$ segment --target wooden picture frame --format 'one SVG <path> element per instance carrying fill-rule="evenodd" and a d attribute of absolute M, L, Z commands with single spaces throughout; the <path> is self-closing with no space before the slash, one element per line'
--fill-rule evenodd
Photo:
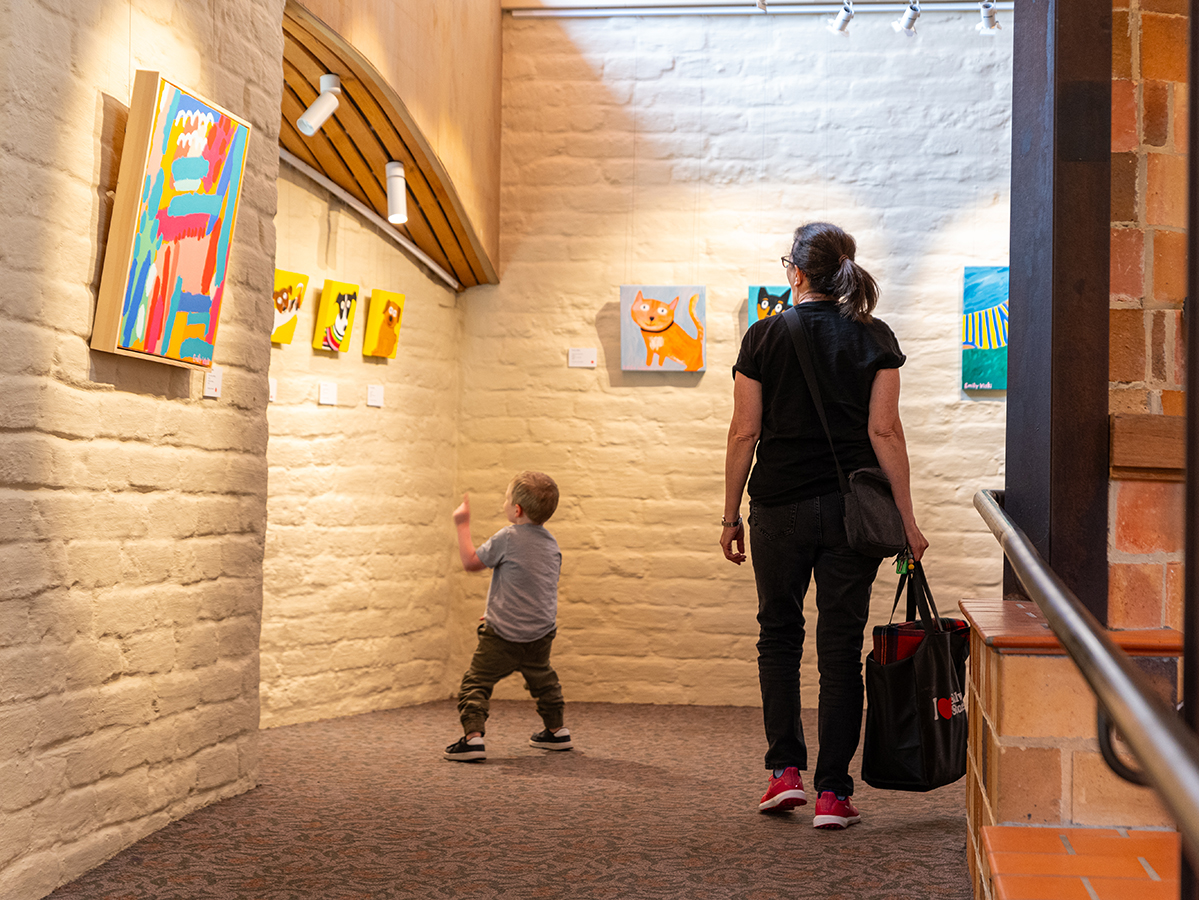
<path fill-rule="evenodd" d="M 93 349 L 204 370 L 210 370 L 242 184 L 251 125 L 154 71 L 138 70 L 135 79 L 91 341 Z"/>

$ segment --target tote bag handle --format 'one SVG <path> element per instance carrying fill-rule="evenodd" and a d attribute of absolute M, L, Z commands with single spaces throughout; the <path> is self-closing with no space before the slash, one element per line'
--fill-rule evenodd
<path fill-rule="evenodd" d="M 920 562 L 913 562 L 908 571 L 901 575 L 897 588 L 889 623 L 893 622 L 905 585 L 908 589 L 906 615 L 906 621 L 916 621 L 917 617 L 928 634 L 946 630 L 935 604 L 927 579 Z"/>

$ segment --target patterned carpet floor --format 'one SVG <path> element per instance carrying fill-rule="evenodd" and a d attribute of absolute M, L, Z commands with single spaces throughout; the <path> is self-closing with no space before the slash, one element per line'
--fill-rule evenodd
<path fill-rule="evenodd" d="M 765 786 L 760 711 L 750 708 L 571 703 L 566 710 L 577 750 L 553 753 L 528 747 L 528 735 L 541 727 L 530 702 L 496 701 L 487 736 L 488 761 L 474 764 L 445 762 L 440 751 L 459 735 L 454 705 L 442 701 L 415 707 L 263 731 L 260 787 L 172 823 L 50 896 L 56 900 L 381 900 L 385 898 L 493 898 L 597 900 L 636 898 L 703 900 L 810 898 L 829 900 L 969 899 L 963 782 L 924 795 L 886 792 L 859 785 L 855 798 L 864 822 L 840 833 L 813 829 L 812 805 L 769 817 L 755 808 Z"/>

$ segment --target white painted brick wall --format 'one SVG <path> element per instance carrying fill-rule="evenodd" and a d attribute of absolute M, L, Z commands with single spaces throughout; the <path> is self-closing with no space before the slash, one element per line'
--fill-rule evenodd
<path fill-rule="evenodd" d="M 459 351 L 462 317 L 454 292 L 414 263 L 371 224 L 285 165 L 279 177 L 278 267 L 311 277 L 293 343 L 272 348 L 271 376 L 277 379 L 277 401 L 270 406 L 269 490 L 262 642 L 262 723 L 273 726 L 387 708 L 446 696 L 447 623 L 450 613 L 457 553 L 446 543 L 446 522 L 454 495 L 457 459 Z M 311 348 L 320 287 L 326 278 L 360 284 L 360 297 L 348 351 L 337 355 Z M 363 357 L 362 344 L 369 305 L 364 299 L 374 288 L 402 292 L 406 297 L 396 360 Z M 338 385 L 337 407 L 316 405 L 321 381 Z M 366 407 L 368 384 L 384 386 L 384 408 Z"/>
<path fill-rule="evenodd" d="M 505 21 L 501 285 L 467 292 L 459 482 L 477 496 L 476 543 L 504 522 L 497 513 L 505 482 L 519 468 L 543 468 L 560 482 L 563 500 L 550 525 L 564 552 L 557 662 L 568 700 L 757 704 L 755 594 L 750 567 L 733 568 L 718 553 L 723 457 L 731 404 L 731 370 L 744 329 L 747 284 L 783 282 L 780 263 L 795 225 L 818 218 L 839 222 L 859 239 L 859 259 L 882 284 L 879 314 L 892 326 L 908 356 L 901 404 L 913 464 L 916 507 L 932 546 L 926 568 L 946 612 L 962 597 L 998 595 L 1001 575 L 999 550 L 970 505 L 975 489 L 1002 485 L 1005 406 L 1002 400 L 970 398 L 959 391 L 962 267 L 1007 262 L 1011 31 L 992 41 L 975 36 L 973 16 L 925 12 L 914 41 L 894 35 L 885 16 L 859 15 L 847 41 L 829 35 L 818 18 L 782 16 Z M 618 286 L 623 283 L 706 283 L 708 371 L 701 376 L 620 372 Z M 483 610 L 486 578 L 465 576 L 451 670 L 461 671 L 471 647 L 470 624 Z M 599 347 L 598 370 L 567 369 L 565 352 L 570 347 Z M 884 622 L 895 580 L 893 570 L 879 577 L 873 620 Z M 815 704 L 814 648 L 811 641 L 804 674 L 805 701 Z M 522 686 L 510 680 L 497 696 L 522 696 Z"/>
<path fill-rule="evenodd" d="M 266 492 L 266 379 L 270 310 L 251 300 L 271 290 L 282 0 L 222 1 L 203 5 L 141 0 L 121 5 L 68 1 L 3 3 L 0 36 L 0 191 L 8 208 L 0 227 L 0 328 L 6 348 L 0 359 L 0 675 L 0 896 L 17 900 L 41 897 L 154 829 L 199 807 L 250 788 L 256 782 L 258 639 Z M 251 120 L 254 128 L 215 362 L 226 367 L 224 399 L 201 400 L 201 376 L 173 367 L 92 352 L 88 347 L 119 159 L 132 74 L 136 68 L 159 69 Z M 233 43 L 236 53 L 214 53 L 203 48 Z"/>
<path fill-rule="evenodd" d="M 1006 261 L 1009 33 L 988 44 L 974 38 L 969 17 L 926 14 L 916 41 L 898 40 L 881 17 L 859 16 L 849 42 L 836 42 L 806 17 L 505 22 L 503 284 L 454 298 L 336 203 L 276 167 L 280 0 L 200 6 L 141 0 L 123 6 L 4 4 L 5 93 L 0 111 L 0 191 L 10 202 L 0 236 L 0 320 L 7 338 L 0 373 L 6 392 L 0 434 L 0 760 L 0 896 L 38 897 L 171 819 L 254 784 L 261 604 L 263 723 L 280 724 L 420 701 L 452 692 L 471 648 L 487 577 L 459 574 L 449 517 L 461 489 L 474 494 L 476 544 L 499 526 L 503 486 L 519 468 L 544 468 L 560 481 L 564 502 L 550 525 L 565 551 L 558 664 L 570 699 L 756 704 L 752 575 L 720 560 L 716 545 L 731 366 L 742 334 L 747 283 L 777 282 L 791 229 L 806 218 L 834 218 L 854 232 L 885 293 L 880 310 L 909 353 L 903 404 L 923 525 L 935 545 L 928 565 L 942 603 L 998 591 L 999 555 L 969 505 L 975 488 L 1002 482 L 1003 402 L 966 399 L 957 388 L 961 266 Z M 99 272 L 130 73 L 156 66 L 252 119 L 256 127 L 216 362 L 226 367 L 224 398 L 202 402 L 197 374 L 108 356 L 87 349 Z M 269 296 L 276 244 L 279 266 L 408 294 L 398 360 L 370 364 L 360 357 L 362 312 L 350 352 L 333 361 L 308 348 L 316 296 L 310 295 L 295 345 L 269 350 L 270 306 L 246 300 Z M 618 284 L 674 281 L 708 285 L 708 372 L 701 376 L 620 373 Z M 600 347 L 599 370 L 567 370 L 569 346 Z M 315 407 L 319 380 L 339 383 L 338 408 Z M 365 408 L 365 385 L 386 384 L 386 408 Z M 280 382 L 279 402 L 265 414 L 267 363 Z"/>

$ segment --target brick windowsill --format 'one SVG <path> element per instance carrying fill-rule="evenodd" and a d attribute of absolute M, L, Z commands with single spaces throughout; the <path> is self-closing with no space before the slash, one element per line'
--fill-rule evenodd
<path fill-rule="evenodd" d="M 959 602 L 959 607 L 972 628 L 986 645 L 1001 651 L 1034 654 L 1065 654 L 1064 649 L 1051 630 L 1047 621 L 1036 604 L 1029 600 L 967 599 Z M 1180 631 L 1166 628 L 1159 629 L 1107 630 L 1107 636 L 1131 656 L 1168 656 L 1181 655 L 1183 650 L 1183 637 Z"/>

